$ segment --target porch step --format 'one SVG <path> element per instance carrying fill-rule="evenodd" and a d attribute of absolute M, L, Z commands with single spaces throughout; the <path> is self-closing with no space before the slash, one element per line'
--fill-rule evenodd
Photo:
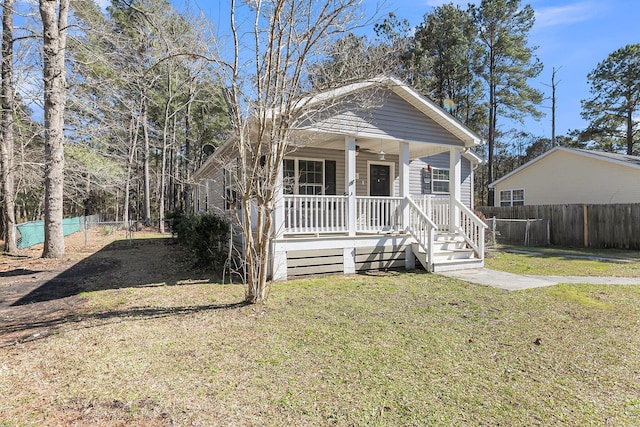
<path fill-rule="evenodd" d="M 467 247 L 464 238 L 456 233 L 438 233 L 434 238 L 434 247 L 432 271 L 436 272 L 472 268 L 480 268 L 484 266 L 484 260 L 476 258 L 473 250 Z M 412 246 L 413 252 L 424 268 L 428 269 L 427 253 L 415 242 Z"/>
<path fill-rule="evenodd" d="M 470 259 L 457 259 L 438 262 L 434 262 L 433 271 L 435 273 L 446 271 L 451 271 L 456 270 L 467 269 L 484 268 L 484 260 L 479 259 L 474 257 Z"/>
<path fill-rule="evenodd" d="M 458 248 L 456 249 L 446 249 L 434 250 L 434 257 L 433 255 L 434 262 L 446 261 L 455 260 L 470 259 L 474 257 L 474 251 L 470 249 L 464 248 Z"/>
<path fill-rule="evenodd" d="M 457 233 L 451 232 L 445 232 L 439 231 L 441 232 L 436 232 L 434 236 L 434 242 L 449 242 L 454 241 L 459 242 L 463 242 L 465 241 L 464 237 Z"/>

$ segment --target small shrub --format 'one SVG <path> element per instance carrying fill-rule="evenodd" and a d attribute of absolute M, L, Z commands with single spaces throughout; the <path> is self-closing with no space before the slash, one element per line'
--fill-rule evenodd
<path fill-rule="evenodd" d="M 114 227 L 108 226 L 103 226 L 100 231 L 101 235 L 103 236 L 107 236 L 113 234 L 114 230 Z"/>
<path fill-rule="evenodd" d="M 176 233 L 178 242 L 188 247 L 192 252 L 196 259 L 196 263 L 197 267 L 211 268 L 217 271 L 222 271 L 227 257 L 229 233 L 229 223 L 216 215 L 212 214 L 205 214 L 194 216 L 174 216 L 173 226 L 172 230 Z"/>

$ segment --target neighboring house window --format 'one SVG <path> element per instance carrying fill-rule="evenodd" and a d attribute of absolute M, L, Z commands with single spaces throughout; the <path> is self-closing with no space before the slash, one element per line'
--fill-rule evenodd
<path fill-rule="evenodd" d="M 284 177 L 283 190 L 284 194 L 317 195 L 336 195 L 336 162 L 327 160 L 291 159 L 285 159 L 283 163 L 283 179 Z"/>
<path fill-rule="evenodd" d="M 525 200 L 524 193 L 524 189 L 517 189 L 513 190 L 500 190 L 500 206 L 523 206 Z"/>
<path fill-rule="evenodd" d="M 432 193 L 449 193 L 450 191 L 449 185 L 450 181 L 449 169 L 431 168 L 431 189 Z"/>

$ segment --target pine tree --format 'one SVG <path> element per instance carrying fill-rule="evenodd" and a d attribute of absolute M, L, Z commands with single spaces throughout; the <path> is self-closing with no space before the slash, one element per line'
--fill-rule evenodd
<path fill-rule="evenodd" d="M 612 53 L 593 70 L 588 75 L 592 99 L 582 100 L 582 117 L 591 122 L 584 134 L 605 146 L 604 141 L 614 141 L 616 146 L 622 146 L 628 155 L 636 153 L 635 147 L 637 136 L 640 131 L 638 116 L 640 109 L 640 44 L 632 44 L 619 49 Z"/>
<path fill-rule="evenodd" d="M 43 71 L 44 83 L 45 162 L 45 183 L 44 242 L 43 257 L 54 258 L 62 258 L 65 253 L 65 247 L 62 221 L 63 217 L 64 157 L 64 113 L 66 101 L 65 56 L 67 34 L 67 19 L 69 8 L 69 0 L 39 0 L 39 8 L 42 21 L 43 37 L 44 67 Z"/>
<path fill-rule="evenodd" d="M 480 7 L 470 6 L 470 10 L 478 30 L 478 37 L 483 48 L 481 76 L 489 93 L 488 98 L 488 184 L 494 181 L 494 145 L 496 140 L 498 115 L 512 119 L 521 119 L 526 115 L 541 116 L 535 106 L 541 102 L 543 97 L 541 92 L 529 86 L 528 80 L 537 76 L 542 70 L 542 65 L 534 55 L 535 47 L 529 46 L 527 36 L 534 23 L 534 12 L 530 5 L 520 8 L 520 0 L 482 0 Z M 488 204 L 493 205 L 493 194 L 490 190 Z"/>

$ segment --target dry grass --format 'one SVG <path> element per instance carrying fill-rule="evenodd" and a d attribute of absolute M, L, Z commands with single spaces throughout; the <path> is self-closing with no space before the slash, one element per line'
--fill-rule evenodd
<path fill-rule="evenodd" d="M 589 250 L 554 248 L 517 248 L 508 247 L 489 252 L 485 261 L 486 267 L 515 274 L 538 275 L 587 276 L 640 277 L 640 252 L 636 251 L 612 250 Z"/>
<path fill-rule="evenodd" d="M 100 289 L 83 293 L 86 300 L 81 312 L 47 336 L 0 348 L 0 425 L 537 425 L 640 425 L 640 322 L 640 289 L 635 287 L 567 285 L 514 292 L 473 285 L 436 275 L 392 273 L 372 276 L 330 277 L 292 281 L 274 286 L 267 305 L 249 306 L 238 304 L 244 294 L 241 286 L 207 283 L 200 272 L 183 273 L 163 282 L 126 284 L 126 276 L 112 273 L 93 284 Z M 102 281 L 119 280 L 108 288 Z"/>

